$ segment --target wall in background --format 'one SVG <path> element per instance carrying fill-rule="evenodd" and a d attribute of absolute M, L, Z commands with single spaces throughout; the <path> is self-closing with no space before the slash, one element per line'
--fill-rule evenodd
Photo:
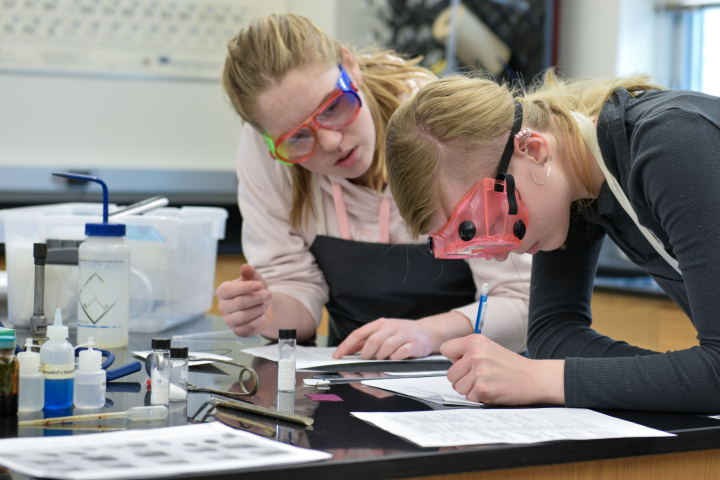
<path fill-rule="evenodd" d="M 236 203 L 234 167 L 242 123 L 222 93 L 219 78 L 224 60 L 226 39 L 254 19 L 273 13 L 292 12 L 306 15 L 334 37 L 363 46 L 371 42 L 368 25 L 380 23 L 364 2 L 281 0 L 160 0 L 153 2 L 129 0 L 59 0 L 55 2 L 27 2 L 23 0 L 7 0 L 0 3 L 0 116 L 0 203 L 41 203 L 63 200 L 93 200 L 99 198 L 91 186 L 71 186 L 48 175 L 53 170 L 76 170 L 105 177 L 118 201 L 130 201 L 153 194 L 167 194 L 175 203 Z M 57 9 L 47 13 L 45 3 Z"/>
<path fill-rule="evenodd" d="M 563 72 L 571 76 L 593 78 L 610 77 L 640 73 L 647 73 L 659 80 L 659 57 L 663 54 L 657 49 L 660 32 L 658 26 L 659 16 L 655 0 L 561 0 L 560 5 L 558 62 Z"/>

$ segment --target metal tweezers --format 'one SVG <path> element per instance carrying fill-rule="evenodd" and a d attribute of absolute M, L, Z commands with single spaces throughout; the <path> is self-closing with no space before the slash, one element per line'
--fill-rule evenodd
<path fill-rule="evenodd" d="M 210 401 L 205 401 L 193 416 L 188 418 L 191 423 L 198 424 L 205 422 L 208 418 L 213 417 L 217 420 L 227 425 L 249 431 L 254 428 L 258 428 L 262 430 L 262 435 L 268 437 L 273 437 L 275 434 L 275 430 L 266 424 L 235 415 L 223 412 L 216 408 Z M 196 419 L 200 414 L 208 405 L 212 405 L 205 413 L 200 420 Z M 236 421 L 238 425 L 227 423 L 232 421 Z"/>
<path fill-rule="evenodd" d="M 259 380 L 256 371 L 252 368 L 232 361 L 216 359 L 190 357 L 189 360 L 194 361 L 204 361 L 222 363 L 234 366 L 240 368 L 239 379 L 239 385 L 243 392 L 232 392 L 217 390 L 205 387 L 199 387 L 192 384 L 188 383 L 188 391 L 202 393 L 212 393 L 232 397 L 252 396 L 258 391 L 259 385 Z M 243 378 L 246 372 L 250 374 L 253 381 L 253 385 L 251 390 L 247 390 L 244 384 Z"/>
<path fill-rule="evenodd" d="M 240 410 L 259 415 L 302 424 L 306 426 L 310 426 L 314 423 L 314 419 L 304 416 L 293 414 L 285 413 L 272 409 L 255 405 L 242 401 L 226 399 L 219 399 L 211 396 L 210 400 L 205 402 L 198 411 L 190 420 L 194 423 L 202 423 L 207 417 L 211 415 L 212 410 L 221 407 L 234 410 Z M 200 421 L 194 420 L 207 405 L 212 405 L 212 407 Z"/>

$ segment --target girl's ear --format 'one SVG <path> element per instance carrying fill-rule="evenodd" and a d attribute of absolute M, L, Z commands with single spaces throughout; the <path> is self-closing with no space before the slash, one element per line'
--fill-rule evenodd
<path fill-rule="evenodd" d="M 362 77 L 360 69 L 358 64 L 353 55 L 349 51 L 346 47 L 341 47 L 341 53 L 340 51 L 341 60 L 343 67 L 346 71 L 350 77 L 352 81 L 358 89 L 361 87 L 362 81 Z"/>
<path fill-rule="evenodd" d="M 515 149 L 514 154 L 523 157 L 527 156 L 531 162 L 538 164 L 544 164 L 546 158 L 550 157 L 550 152 L 547 138 L 541 133 L 534 131 L 533 130 L 531 135 L 525 139 L 521 139 L 516 136 L 514 140 L 514 145 Z"/>

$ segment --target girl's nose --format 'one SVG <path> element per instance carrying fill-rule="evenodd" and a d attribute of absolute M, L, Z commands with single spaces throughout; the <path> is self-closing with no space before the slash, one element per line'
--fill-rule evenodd
<path fill-rule="evenodd" d="M 340 130 L 332 130 L 320 128 L 315 131 L 316 132 L 318 143 L 318 147 L 322 150 L 326 152 L 332 152 L 338 149 L 338 147 L 342 139 L 342 134 Z"/>

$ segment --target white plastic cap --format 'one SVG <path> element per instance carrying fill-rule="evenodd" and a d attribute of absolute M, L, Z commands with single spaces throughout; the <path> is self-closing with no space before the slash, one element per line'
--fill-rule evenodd
<path fill-rule="evenodd" d="M 489 285 L 488 283 L 484 283 L 481 288 L 481 295 L 487 295 L 489 292 Z"/>
<path fill-rule="evenodd" d="M 50 339 L 54 338 L 67 339 L 69 336 L 69 328 L 63 324 L 61 309 L 57 307 L 55 315 L 54 324 L 47 327 L 47 335 Z"/>
<path fill-rule="evenodd" d="M 98 350 L 93 349 L 94 341 L 94 337 L 88 337 L 88 350 L 86 350 L 79 352 L 79 365 L 80 369 L 85 370 L 100 370 L 102 367 L 102 353 Z"/>
<path fill-rule="evenodd" d="M 17 353 L 17 357 L 20 364 L 20 371 L 29 371 L 34 372 L 39 371 L 40 367 L 40 354 L 32 351 L 33 342 L 31 338 L 27 338 L 25 346 L 26 346 L 26 351 Z"/>

